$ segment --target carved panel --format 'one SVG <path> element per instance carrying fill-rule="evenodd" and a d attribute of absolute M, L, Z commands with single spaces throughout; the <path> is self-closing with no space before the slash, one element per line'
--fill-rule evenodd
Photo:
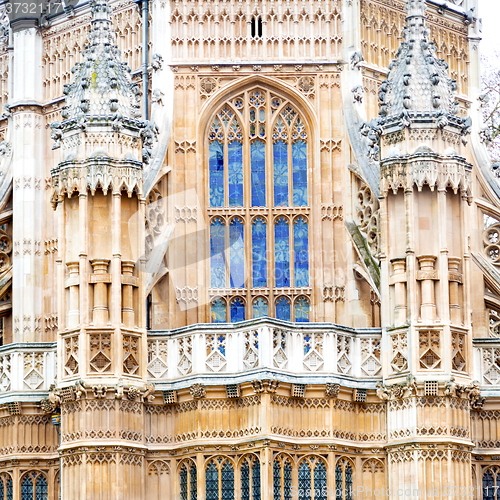
<path fill-rule="evenodd" d="M 123 373 L 130 375 L 138 375 L 139 371 L 140 347 L 139 348 L 140 341 L 140 337 L 132 335 L 123 335 Z"/>
<path fill-rule="evenodd" d="M 419 345 L 420 367 L 426 369 L 437 369 L 441 367 L 440 342 L 440 332 L 435 330 L 429 331 L 419 331 Z"/>
<path fill-rule="evenodd" d="M 148 343 L 148 365 L 147 367 L 149 375 L 154 378 L 162 378 L 166 373 L 168 369 L 167 359 L 168 351 L 168 342 L 159 340 L 150 340 Z"/>
<path fill-rule="evenodd" d="M 72 376 L 78 373 L 79 367 L 78 359 L 79 351 L 79 338 L 77 334 L 73 336 L 69 336 L 64 338 L 64 371 L 66 376 Z"/>
<path fill-rule="evenodd" d="M 111 371 L 111 334 L 107 333 L 91 333 L 89 336 L 90 360 L 89 364 L 91 372 L 105 373 Z"/>

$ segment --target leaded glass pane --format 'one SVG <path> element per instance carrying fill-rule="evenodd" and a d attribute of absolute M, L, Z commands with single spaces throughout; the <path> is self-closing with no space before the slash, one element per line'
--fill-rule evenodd
<path fill-rule="evenodd" d="M 221 500 L 234 500 L 234 471 L 232 465 L 227 461 L 223 466 L 221 472 Z"/>
<path fill-rule="evenodd" d="M 243 147 L 241 143 L 237 141 L 233 141 L 228 144 L 228 171 L 229 193 L 229 206 L 243 206 Z"/>
<path fill-rule="evenodd" d="M 256 207 L 262 207 L 266 206 L 266 189 L 265 166 L 265 144 L 262 140 L 257 140 L 252 142 L 250 147 L 251 157 L 251 206 Z"/>
<path fill-rule="evenodd" d="M 29 477 L 25 477 L 22 482 L 21 487 L 21 500 L 33 500 L 33 483 L 31 478 Z"/>
<path fill-rule="evenodd" d="M 319 461 L 314 469 L 314 490 L 315 500 L 327 500 L 327 473 L 326 468 L 323 462 Z"/>
<path fill-rule="evenodd" d="M 211 207 L 224 207 L 224 152 L 222 143 L 218 141 L 210 142 L 209 149 L 209 181 L 210 203 Z"/>
<path fill-rule="evenodd" d="M 482 482 L 483 496 L 483 500 L 495 500 L 495 490 L 494 479 L 490 470 L 484 473 Z"/>
<path fill-rule="evenodd" d="M 219 490 L 218 471 L 215 463 L 212 460 L 207 467 L 206 472 L 205 484 L 206 488 L 206 500 L 219 500 Z"/>
<path fill-rule="evenodd" d="M 273 145 L 273 168 L 274 190 L 274 206 L 289 206 L 288 195 L 289 186 L 288 173 L 288 145 L 282 140 L 278 140 Z"/>
<path fill-rule="evenodd" d="M 0 479 L 0 500 L 4 500 L 5 494 L 4 487 L 4 483 L 3 479 Z"/>
<path fill-rule="evenodd" d="M 292 146 L 292 162 L 293 184 L 293 206 L 308 206 L 307 197 L 307 143 L 302 140 L 297 140 Z"/>
<path fill-rule="evenodd" d="M 47 500 L 48 496 L 48 487 L 46 478 L 42 475 L 38 480 L 36 484 L 36 495 L 35 500 Z"/>
<path fill-rule="evenodd" d="M 250 500 L 250 476 L 249 465 L 245 461 L 241 467 L 241 500 Z"/>
<path fill-rule="evenodd" d="M 185 465 L 181 467 L 180 476 L 180 494 L 181 500 L 189 500 L 188 497 L 188 474 L 186 466 Z"/>
<path fill-rule="evenodd" d="M 304 297 L 299 297 L 295 303 L 295 322 L 310 322 L 310 307 L 309 300 Z"/>
<path fill-rule="evenodd" d="M 298 496 L 299 500 L 310 500 L 311 496 L 311 471 L 309 463 L 304 461 L 299 465 L 298 476 Z"/>
<path fill-rule="evenodd" d="M 290 249 L 289 226 L 288 220 L 284 217 L 279 217 L 275 223 L 275 283 L 276 287 L 290 287 Z"/>
<path fill-rule="evenodd" d="M 230 223 L 229 227 L 230 253 L 230 284 L 231 288 L 242 288 L 245 286 L 244 265 L 244 225 L 242 219 L 238 218 L 233 218 Z"/>
<path fill-rule="evenodd" d="M 287 321 L 291 321 L 291 313 L 290 300 L 285 297 L 279 297 L 276 301 L 276 318 Z"/>
<path fill-rule="evenodd" d="M 210 243 L 211 255 L 210 259 L 211 281 L 211 287 L 216 288 L 223 288 L 226 286 L 225 265 L 225 223 L 223 219 L 218 217 L 211 221 L 210 230 Z"/>
<path fill-rule="evenodd" d="M 308 225 L 307 220 L 301 216 L 294 219 L 293 229 L 294 241 L 294 278 L 296 287 L 305 287 L 309 286 L 309 266 L 308 243 Z"/>
<path fill-rule="evenodd" d="M 211 305 L 211 315 L 212 323 L 223 323 L 227 322 L 227 312 L 226 303 L 223 299 L 219 298 L 213 301 Z"/>
<path fill-rule="evenodd" d="M 267 287 L 267 225 L 262 217 L 258 217 L 252 221 L 252 273 L 253 287 Z"/>
<path fill-rule="evenodd" d="M 353 482 L 352 475 L 352 470 L 351 468 L 348 464 L 345 469 L 345 500 L 352 500 L 352 486 Z"/>
<path fill-rule="evenodd" d="M 267 300 L 262 297 L 257 297 L 253 302 L 253 318 L 256 319 L 256 318 L 268 316 L 268 305 Z"/>
<path fill-rule="evenodd" d="M 291 500 L 292 498 L 292 467 L 291 465 L 288 461 L 284 466 L 284 500 Z"/>
<path fill-rule="evenodd" d="M 9 478 L 6 483 L 6 500 L 13 500 L 13 489 L 12 480 L 13 479 Z"/>
<path fill-rule="evenodd" d="M 341 465 L 337 464 L 335 470 L 335 494 L 336 500 L 342 500 L 343 498 L 343 477 Z"/>
<path fill-rule="evenodd" d="M 245 305 L 242 299 L 236 298 L 231 301 L 230 308 L 231 322 L 245 321 Z"/>
<path fill-rule="evenodd" d="M 197 470 L 195 465 L 192 465 L 190 469 L 190 489 L 191 491 L 190 500 L 197 500 Z"/>
<path fill-rule="evenodd" d="M 260 464 L 257 460 L 253 462 L 252 467 L 252 491 L 253 495 L 252 500 L 259 500 L 261 499 L 260 488 Z"/>
<path fill-rule="evenodd" d="M 281 500 L 281 468 L 280 463 L 276 459 L 273 464 L 273 484 L 274 500 Z"/>

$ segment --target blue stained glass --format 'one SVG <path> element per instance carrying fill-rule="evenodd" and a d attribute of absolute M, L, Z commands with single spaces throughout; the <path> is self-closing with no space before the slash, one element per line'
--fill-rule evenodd
<path fill-rule="evenodd" d="M 242 288 L 245 286 L 244 265 L 244 225 L 242 219 L 238 218 L 233 218 L 230 223 L 229 229 L 230 251 L 230 286 L 233 288 Z"/>
<path fill-rule="evenodd" d="M 268 305 L 267 300 L 262 297 L 257 297 L 253 302 L 253 316 L 254 320 L 256 318 L 268 316 Z"/>
<path fill-rule="evenodd" d="M 229 206 L 243 206 L 243 153 L 242 155 L 243 148 L 241 143 L 237 141 L 233 141 L 228 144 L 228 171 L 229 193 Z"/>
<path fill-rule="evenodd" d="M 343 496 L 343 485 L 342 474 L 342 470 L 341 466 L 337 463 L 335 470 L 335 496 L 336 500 L 342 500 Z"/>
<path fill-rule="evenodd" d="M 254 207 L 262 207 L 266 206 L 266 190 L 265 167 L 265 143 L 259 139 L 251 143 L 251 198 L 252 196 L 251 205 Z"/>
<path fill-rule="evenodd" d="M 293 186 L 293 206 L 308 206 L 307 193 L 307 143 L 302 140 L 297 140 L 292 146 L 292 164 Z"/>
<path fill-rule="evenodd" d="M 4 484 L 3 480 L 0 479 L 0 500 L 4 500 Z"/>
<path fill-rule="evenodd" d="M 209 182 L 210 204 L 211 207 L 224 207 L 224 152 L 222 143 L 218 141 L 214 141 L 209 144 Z"/>
<path fill-rule="evenodd" d="M 288 193 L 288 186 L 289 182 L 288 177 L 288 148 L 286 143 L 282 140 L 278 140 L 273 146 L 273 167 L 274 189 L 274 206 L 289 206 Z"/>
<path fill-rule="evenodd" d="M 187 469 L 185 465 L 181 468 L 180 477 L 180 492 L 181 500 L 189 500 L 188 497 L 188 478 Z"/>
<path fill-rule="evenodd" d="M 304 217 L 299 217 L 294 220 L 293 228 L 294 240 L 294 278 L 296 287 L 307 287 L 309 284 L 309 267 L 308 244 L 308 223 Z"/>
<path fill-rule="evenodd" d="M 219 489 L 218 472 L 215 462 L 211 461 L 208 466 L 206 470 L 206 475 L 205 479 L 206 487 L 206 500 L 219 500 Z"/>
<path fill-rule="evenodd" d="M 491 471 L 484 472 L 482 483 L 483 496 L 483 500 L 495 500 L 495 495 L 496 487 L 495 489 L 494 479 Z"/>
<path fill-rule="evenodd" d="M 211 269 L 211 287 L 218 288 L 224 288 L 226 283 L 225 268 L 225 224 L 223 219 L 217 217 L 211 222 L 210 231 L 210 237 L 211 257 L 210 261 Z"/>
<path fill-rule="evenodd" d="M 284 217 L 279 217 L 275 224 L 275 287 L 290 287 L 290 250 L 289 227 L 288 220 Z"/>
<path fill-rule="evenodd" d="M 310 321 L 309 317 L 310 313 L 310 305 L 308 300 L 304 297 L 299 297 L 295 303 L 295 322 L 308 322 Z"/>
<path fill-rule="evenodd" d="M 7 481 L 7 485 L 6 500 L 12 500 L 13 498 L 13 489 L 12 480 L 10 477 Z"/>
<path fill-rule="evenodd" d="M 219 298 L 213 301 L 211 305 L 211 315 L 212 323 L 225 323 L 227 320 L 227 315 L 226 304 L 224 300 Z"/>
<path fill-rule="evenodd" d="M 345 500 L 352 500 L 353 496 L 352 487 L 353 481 L 352 474 L 352 470 L 350 466 L 348 464 L 345 469 Z"/>
<path fill-rule="evenodd" d="M 267 242 L 266 235 L 267 226 L 264 219 L 259 217 L 252 222 L 252 269 L 253 287 L 263 287 L 267 286 Z"/>
<path fill-rule="evenodd" d="M 43 476 L 41 477 L 40 477 L 36 484 L 36 493 L 35 500 L 47 500 L 48 496 L 48 487 L 46 478 Z"/>
<path fill-rule="evenodd" d="M 323 462 L 319 461 L 316 465 L 314 472 L 314 489 L 315 499 L 320 500 L 327 500 L 327 473 L 326 468 Z"/>
<path fill-rule="evenodd" d="M 259 500 L 261 499 L 260 490 L 260 464 L 257 460 L 253 463 L 252 470 L 252 488 L 253 496 L 252 500 Z"/>
<path fill-rule="evenodd" d="M 276 318 L 279 319 L 289 321 L 291 320 L 291 313 L 290 300 L 285 297 L 279 297 L 276 301 Z"/>
<path fill-rule="evenodd" d="M 33 483 L 31 478 L 29 477 L 25 477 L 22 482 L 21 487 L 21 500 L 33 500 Z"/>
<path fill-rule="evenodd" d="M 227 461 L 223 466 L 221 472 L 221 500 L 234 500 L 234 471 L 232 465 Z"/>
<path fill-rule="evenodd" d="M 292 490 L 291 492 L 292 484 L 292 468 L 291 463 L 287 462 L 284 467 L 284 500 L 292 500 Z"/>
<path fill-rule="evenodd" d="M 245 321 L 245 305 L 242 299 L 236 298 L 231 301 L 230 308 L 231 322 Z"/>
<path fill-rule="evenodd" d="M 310 500 L 311 482 L 311 472 L 309 464 L 304 461 L 299 465 L 298 476 L 298 486 L 299 494 L 298 496 L 299 500 Z"/>

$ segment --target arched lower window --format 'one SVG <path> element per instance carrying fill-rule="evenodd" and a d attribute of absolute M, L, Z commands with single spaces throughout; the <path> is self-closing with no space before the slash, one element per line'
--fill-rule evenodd
<path fill-rule="evenodd" d="M 48 486 L 46 477 L 42 472 L 31 471 L 26 473 L 23 477 L 21 481 L 21 500 L 48 500 Z"/>
<path fill-rule="evenodd" d="M 310 321 L 309 317 L 310 313 L 310 306 L 309 299 L 303 296 L 299 296 L 296 300 L 294 304 L 294 313 L 296 322 L 308 322 Z"/>
<path fill-rule="evenodd" d="M 282 296 L 277 298 L 276 303 L 276 318 L 287 321 L 291 321 L 291 303 L 290 299 L 284 296 Z"/>
<path fill-rule="evenodd" d="M 196 466 L 193 462 L 189 461 L 182 464 L 180 471 L 180 494 L 181 500 L 197 500 L 197 473 Z"/>
<path fill-rule="evenodd" d="M 274 459 L 273 466 L 273 492 L 274 500 L 292 500 L 292 467 L 291 460 L 287 457 L 279 456 Z"/>
<path fill-rule="evenodd" d="M 13 500 L 13 487 L 12 480 L 11 476 L 7 473 L 2 473 L 0 476 L 0 500 Z"/>
<path fill-rule="evenodd" d="M 499 476 L 500 472 L 500 468 L 496 466 L 493 466 L 484 471 L 482 479 L 482 500 L 500 500 L 500 478 Z"/>
<path fill-rule="evenodd" d="M 308 500 L 312 498 L 320 500 L 327 500 L 327 482 L 326 484 L 327 473 L 325 464 L 321 459 L 314 457 L 307 457 L 300 462 L 298 470 L 298 496 L 299 500 Z"/>
<path fill-rule="evenodd" d="M 232 300 L 230 306 L 230 312 L 231 322 L 236 322 L 245 320 L 245 304 L 242 299 L 237 297 Z"/>
<path fill-rule="evenodd" d="M 268 300 L 263 297 L 257 297 L 253 302 L 253 318 L 265 317 L 268 316 Z"/>
<path fill-rule="evenodd" d="M 221 298 L 215 298 L 211 304 L 211 315 L 212 323 L 223 323 L 227 322 L 227 308 L 226 301 Z"/>
<path fill-rule="evenodd" d="M 234 469 L 230 461 L 221 457 L 210 460 L 206 467 L 205 474 L 206 500 L 218 500 L 222 499 L 229 500 L 234 500 Z"/>
<path fill-rule="evenodd" d="M 244 457 L 240 468 L 241 480 L 241 500 L 261 500 L 260 483 L 260 463 L 256 456 Z"/>
<path fill-rule="evenodd" d="M 226 304 L 226 321 L 240 320 L 241 316 L 235 313 L 242 309 L 231 308 L 232 301 L 239 296 L 246 303 L 245 320 L 263 316 L 263 301 L 254 301 L 261 295 L 266 295 L 267 315 L 289 320 L 309 321 L 310 305 L 300 301 L 295 309 L 295 302 L 311 285 L 309 273 L 309 228 L 311 213 L 309 206 L 309 140 L 307 123 L 298 108 L 288 99 L 269 89 L 255 87 L 242 90 L 239 94 L 229 97 L 212 116 L 207 133 L 208 145 L 208 191 L 210 222 L 210 292 L 212 299 L 222 294 Z M 289 311 L 277 304 L 276 297 L 286 296 L 289 302 Z M 215 316 L 212 310 L 212 321 L 221 321 L 222 314 Z M 263 293 L 261 288 L 278 289 L 273 293 Z"/>
<path fill-rule="evenodd" d="M 353 493 L 352 489 L 353 481 L 353 471 L 352 466 L 348 460 L 343 458 L 339 458 L 337 462 L 335 470 L 335 496 L 336 500 L 353 500 Z"/>

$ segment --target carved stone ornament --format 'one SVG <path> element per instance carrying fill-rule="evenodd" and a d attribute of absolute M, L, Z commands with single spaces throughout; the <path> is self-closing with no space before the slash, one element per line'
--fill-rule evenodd
<path fill-rule="evenodd" d="M 190 392 L 191 396 L 195 399 L 199 399 L 205 397 L 206 393 L 205 385 L 201 384 L 193 384 L 190 388 Z"/>
<path fill-rule="evenodd" d="M 325 386 L 325 395 L 328 397 L 334 397 L 334 398 L 338 397 L 338 396 L 340 389 L 340 384 L 334 383 L 327 383 Z"/>
<path fill-rule="evenodd" d="M 279 380 L 270 380 L 267 379 L 263 380 L 254 380 L 252 383 L 254 389 L 256 393 L 275 393 L 277 388 L 279 384 Z"/>
<path fill-rule="evenodd" d="M 106 397 L 107 389 L 107 387 L 99 384 L 92 387 L 92 390 L 95 398 L 98 399 L 102 399 Z"/>
<path fill-rule="evenodd" d="M 160 54 L 156 53 L 152 55 L 152 59 L 151 66 L 154 71 L 158 71 L 162 69 L 163 65 L 163 58 Z"/>
<path fill-rule="evenodd" d="M 141 392 L 139 388 L 135 387 L 130 387 L 128 390 L 127 394 L 127 398 L 130 400 L 135 400 L 140 396 Z"/>
<path fill-rule="evenodd" d="M 378 382 L 376 386 L 377 388 L 377 395 L 381 400 L 385 401 L 395 399 L 402 399 L 417 395 L 417 391 L 416 380 L 414 376 L 408 374 L 406 381 L 398 384 L 386 385 L 382 382 Z"/>

